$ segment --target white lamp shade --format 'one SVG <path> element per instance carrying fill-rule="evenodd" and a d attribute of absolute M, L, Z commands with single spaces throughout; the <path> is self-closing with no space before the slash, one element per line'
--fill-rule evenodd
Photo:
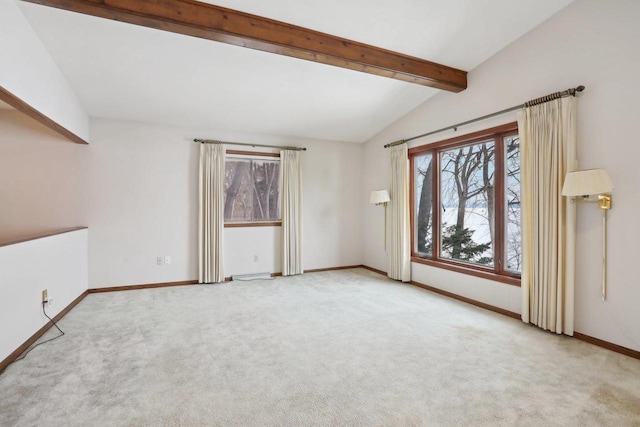
<path fill-rule="evenodd" d="M 379 190 L 375 191 L 372 191 L 370 197 L 370 203 L 373 204 L 377 204 L 386 203 L 390 201 L 390 198 L 387 190 Z"/>
<path fill-rule="evenodd" d="M 604 169 L 589 169 L 591 170 L 586 170 L 571 172 L 567 173 L 562 191 L 562 195 L 567 196 L 583 196 L 607 193 L 613 190 L 614 188 L 612 181 L 607 173 Z"/>

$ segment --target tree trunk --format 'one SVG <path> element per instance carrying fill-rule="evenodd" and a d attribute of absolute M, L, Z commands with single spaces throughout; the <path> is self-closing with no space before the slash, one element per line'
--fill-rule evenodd
<path fill-rule="evenodd" d="M 458 206 L 455 231 L 458 232 L 464 229 L 466 207 L 468 188 L 467 166 L 471 155 L 471 147 L 465 156 L 464 149 L 460 149 L 456 157 L 454 172 L 456 188 L 458 199 Z M 451 252 L 453 259 L 460 259 L 462 251 L 462 244 L 456 239 L 454 239 Z M 461 164 L 462 158 L 465 161 Z"/>
<path fill-rule="evenodd" d="M 258 171 L 259 166 L 257 166 L 255 162 L 252 162 L 252 185 L 254 196 L 253 195 L 252 214 L 252 220 L 261 220 L 265 218 L 265 213 L 262 202 L 263 202 L 261 195 L 260 189 L 258 187 L 259 180 L 258 177 L 260 171 Z M 264 172 L 264 163 L 261 168 L 262 168 Z"/>
<path fill-rule="evenodd" d="M 424 174 L 424 178 L 420 195 L 418 216 L 417 221 L 417 253 L 432 253 L 432 243 L 429 239 L 430 233 L 432 209 L 432 184 L 433 180 L 432 171 L 432 167 L 433 161 L 430 162 Z"/>
<path fill-rule="evenodd" d="M 246 174 L 249 164 L 250 163 L 241 161 L 239 162 L 234 162 L 236 165 L 234 169 L 234 173 L 229 187 L 226 192 L 226 198 L 224 208 L 224 218 L 228 219 L 232 218 L 235 199 L 238 194 L 243 178 Z"/>
<path fill-rule="evenodd" d="M 483 185 L 485 189 L 485 193 L 487 198 L 488 220 L 490 232 L 491 250 L 495 251 L 495 220 L 494 222 L 495 214 L 495 198 L 494 185 L 491 181 L 491 177 L 489 171 L 490 160 L 493 154 L 484 143 L 482 147 L 483 159 Z M 494 146 L 493 150 L 495 150 Z"/>
<path fill-rule="evenodd" d="M 265 166 L 265 172 L 267 184 L 266 195 L 268 203 L 267 210 L 270 219 L 277 219 L 277 207 L 278 203 L 277 198 L 272 195 L 273 189 L 274 187 L 277 188 L 276 178 L 277 163 L 266 163 Z"/>

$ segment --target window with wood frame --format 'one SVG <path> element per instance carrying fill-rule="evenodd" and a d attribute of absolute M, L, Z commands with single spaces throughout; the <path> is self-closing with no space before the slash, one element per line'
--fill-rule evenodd
<path fill-rule="evenodd" d="M 281 225 L 280 186 L 280 161 L 279 154 L 227 150 L 225 161 L 225 192 L 224 219 L 226 227 L 241 226 Z"/>
<path fill-rule="evenodd" d="M 520 155 L 517 122 L 459 137 L 409 149 L 411 172 L 411 187 L 412 261 L 444 268 L 519 286 L 521 265 L 520 194 Z"/>

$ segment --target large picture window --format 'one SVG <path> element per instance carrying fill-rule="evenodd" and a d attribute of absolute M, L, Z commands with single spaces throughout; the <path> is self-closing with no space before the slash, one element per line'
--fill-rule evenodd
<path fill-rule="evenodd" d="M 235 154 L 228 150 L 225 162 L 225 193 L 224 218 L 226 226 L 259 225 L 277 225 L 281 222 L 280 199 L 280 157 L 267 157 L 263 154 L 257 153 L 249 155 L 245 154 Z"/>
<path fill-rule="evenodd" d="M 409 149 L 412 172 L 412 261 L 433 265 L 518 285 L 521 265 L 520 196 L 520 171 L 519 140 L 516 122 L 461 137 Z"/>

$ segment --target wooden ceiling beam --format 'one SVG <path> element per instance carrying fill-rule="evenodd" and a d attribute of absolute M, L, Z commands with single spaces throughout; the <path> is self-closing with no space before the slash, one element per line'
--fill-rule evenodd
<path fill-rule="evenodd" d="M 467 87 L 467 72 L 421 59 L 270 19 L 192 0 L 22 0 L 29 2 L 94 16 L 211 40 L 340 67 L 459 93 Z"/>

